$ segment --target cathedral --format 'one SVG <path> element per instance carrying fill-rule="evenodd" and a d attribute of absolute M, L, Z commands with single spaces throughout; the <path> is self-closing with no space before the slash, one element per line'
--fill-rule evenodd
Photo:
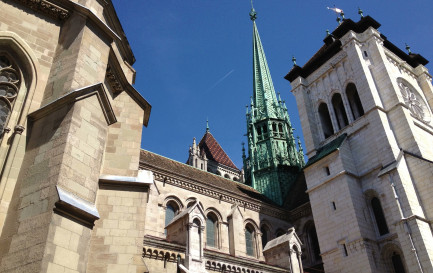
<path fill-rule="evenodd" d="M 185 147 L 185 164 L 140 148 L 143 126 L 148 126 L 152 105 L 134 87 L 136 72 L 133 66 L 135 59 L 111 0 L 3 0 L 0 6 L 0 272 L 66 272 L 203 273 L 208 272 L 277 273 L 352 272 L 433 273 L 433 169 L 432 126 L 433 93 L 432 78 L 425 66 L 429 62 L 419 54 L 401 50 L 379 31 L 380 23 L 359 11 L 360 19 L 354 22 L 340 14 L 338 26 L 326 35 L 322 45 L 303 66 L 287 66 L 287 85 L 296 100 L 305 141 L 305 153 L 295 136 L 286 105 L 275 91 L 257 24 L 257 14 L 253 7 L 249 15 L 252 23 L 253 88 L 246 114 L 246 141 L 242 156 L 243 166 L 236 166 L 207 126 L 200 142 L 194 138 L 190 147 Z"/>

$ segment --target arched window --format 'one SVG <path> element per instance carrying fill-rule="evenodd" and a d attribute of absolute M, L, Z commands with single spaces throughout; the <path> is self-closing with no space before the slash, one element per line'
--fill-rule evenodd
<path fill-rule="evenodd" d="M 398 253 L 394 252 L 393 253 L 391 257 L 392 264 L 394 271 L 394 273 L 404 273 L 406 272 L 404 268 L 403 262 L 400 255 Z"/>
<path fill-rule="evenodd" d="M 321 260 L 319 243 L 318 240 L 316 230 L 314 224 L 315 223 L 310 222 L 307 226 L 306 224 L 305 233 L 306 231 L 307 240 L 310 256 L 311 261 L 319 261 Z"/>
<path fill-rule="evenodd" d="M 218 222 L 217 218 L 213 213 L 209 213 L 207 216 L 206 225 L 206 238 L 207 238 L 206 242 L 207 246 L 213 247 L 217 247 L 218 233 Z"/>
<path fill-rule="evenodd" d="M 264 249 L 266 245 L 269 240 L 270 232 L 269 228 L 265 225 L 264 224 L 261 228 L 262 238 L 262 248 Z"/>
<path fill-rule="evenodd" d="M 249 225 L 246 226 L 245 231 L 245 236 L 246 250 L 246 254 L 249 256 L 255 256 L 255 234 L 254 227 L 249 224 Z"/>
<path fill-rule="evenodd" d="M 346 88 L 346 93 L 350 106 L 351 110 L 354 120 L 358 119 L 360 116 L 364 115 L 364 112 L 361 101 L 358 94 L 355 84 L 351 83 L 349 83 Z"/>
<path fill-rule="evenodd" d="M 341 129 L 348 125 L 348 121 L 346 113 L 344 107 L 341 95 L 338 93 L 337 93 L 333 95 L 332 99 L 332 103 L 336 117 L 339 128 L 340 129 Z"/>
<path fill-rule="evenodd" d="M 3 138 L 4 132 L 7 125 L 10 114 L 11 114 L 13 105 L 18 94 L 19 89 L 21 82 L 20 78 L 20 74 L 16 68 L 13 64 L 10 58 L 3 54 L 0 54 L 0 140 Z"/>
<path fill-rule="evenodd" d="M 227 173 L 226 175 L 225 173 L 224 178 L 230 179 L 230 177 Z"/>
<path fill-rule="evenodd" d="M 334 133 L 332 124 L 328 108 L 326 104 L 327 103 L 321 103 L 318 110 L 321 122 L 322 128 L 324 135 L 325 138 L 327 138 L 331 136 Z"/>
<path fill-rule="evenodd" d="M 274 136 L 277 136 L 277 128 L 276 123 L 272 123 L 272 128 Z"/>
<path fill-rule="evenodd" d="M 166 208 L 165 222 L 165 226 L 167 226 L 179 212 L 179 208 L 177 204 L 173 201 L 171 201 L 167 203 Z"/>
<path fill-rule="evenodd" d="M 377 227 L 380 235 L 383 235 L 389 233 L 389 231 L 385 218 L 382 208 L 380 200 L 376 197 L 373 197 L 371 200 L 371 205 L 373 212 L 376 224 Z"/>

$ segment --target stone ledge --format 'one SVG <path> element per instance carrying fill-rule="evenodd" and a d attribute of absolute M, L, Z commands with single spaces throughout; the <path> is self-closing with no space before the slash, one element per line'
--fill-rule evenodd
<path fill-rule="evenodd" d="M 57 192 L 60 200 L 56 202 L 55 205 L 54 211 L 59 214 L 67 217 L 77 221 L 81 224 L 90 228 L 94 227 L 94 221 L 99 219 L 100 217 L 95 205 L 81 198 L 76 196 L 72 193 L 65 190 L 58 186 L 56 186 Z"/>

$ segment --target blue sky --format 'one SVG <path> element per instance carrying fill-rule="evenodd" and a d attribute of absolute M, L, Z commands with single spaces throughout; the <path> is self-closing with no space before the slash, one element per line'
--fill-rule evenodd
<path fill-rule="evenodd" d="M 237 166 L 242 168 L 241 147 L 246 130 L 245 105 L 249 103 L 252 92 L 252 23 L 249 18 L 250 0 L 112 0 L 137 60 L 134 66 L 137 72 L 135 87 L 153 105 L 149 126 L 143 129 L 142 148 L 182 162 L 186 161 L 193 136 L 199 141 L 205 132 L 207 117 L 211 132 Z M 257 24 L 276 90 L 286 102 L 296 135 L 303 137 L 294 97 L 290 92 L 290 83 L 283 78 L 292 66 L 291 58 L 293 54 L 301 67 L 321 47 L 327 28 L 331 31 L 337 27 L 335 14 L 325 8 L 335 6 L 345 11 L 346 17 L 358 22 L 357 8 L 361 7 L 366 15 L 370 15 L 383 25 L 378 30 L 402 50 L 407 42 L 413 51 L 433 62 L 433 0 L 416 0 L 412 1 L 390 0 L 337 1 L 317 0 L 292 1 L 286 0 L 254 0 L 254 6 L 258 14 Z M 429 63 L 426 67 L 433 72 L 433 66 Z"/>

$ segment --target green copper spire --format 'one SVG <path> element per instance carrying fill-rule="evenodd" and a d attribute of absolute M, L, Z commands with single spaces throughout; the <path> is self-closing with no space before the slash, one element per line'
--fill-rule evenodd
<path fill-rule="evenodd" d="M 303 158 L 303 153 L 298 151 L 286 105 L 279 95 L 277 100 L 277 98 L 270 72 L 255 20 L 257 19 L 257 14 L 252 6 L 250 17 L 253 22 L 253 95 L 251 99 L 250 107 L 247 106 L 247 133 L 248 157 L 243 153 L 244 170 L 246 183 L 265 195 L 276 203 L 282 205 L 285 197 L 299 174 L 304 163 Z M 302 160 L 300 157 L 302 153 Z"/>

